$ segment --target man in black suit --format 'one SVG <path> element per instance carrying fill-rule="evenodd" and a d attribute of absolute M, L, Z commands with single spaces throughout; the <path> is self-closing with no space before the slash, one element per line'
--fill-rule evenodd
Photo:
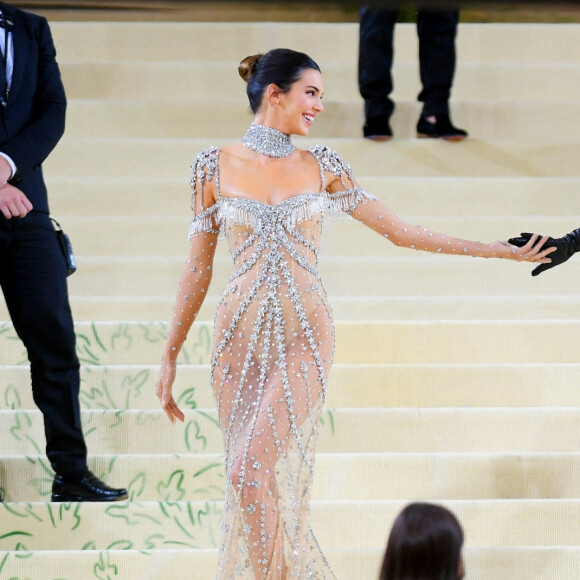
<path fill-rule="evenodd" d="M 45 18 L 19 10 L 0 2 L 1 17 L 0 40 L 2 59 L 0 66 L 0 283 L 15 330 L 25 345 L 30 363 L 33 397 L 44 418 L 47 456 L 56 474 L 52 490 L 52 501 L 110 501 L 128 499 L 127 490 L 110 488 L 87 469 L 87 452 L 82 430 L 79 400 L 79 363 L 75 350 L 75 337 L 66 281 L 67 266 L 50 219 L 47 192 L 42 173 L 42 164 L 64 133 L 66 100 L 50 29 Z"/>

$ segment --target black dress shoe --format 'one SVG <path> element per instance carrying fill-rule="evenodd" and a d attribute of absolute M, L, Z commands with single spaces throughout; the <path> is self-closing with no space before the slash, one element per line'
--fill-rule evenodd
<path fill-rule="evenodd" d="M 389 116 L 377 116 L 367 119 L 363 128 L 363 134 L 365 138 L 377 141 L 386 141 L 392 139 L 393 135 L 389 122 Z"/>
<path fill-rule="evenodd" d="M 92 472 L 87 471 L 83 478 L 77 482 L 66 481 L 62 476 L 56 475 L 53 482 L 51 501 L 56 502 L 66 502 L 70 501 L 81 502 L 104 502 L 124 500 L 128 499 L 128 494 L 127 490 L 122 488 L 118 489 L 112 488 L 99 480 Z"/>
<path fill-rule="evenodd" d="M 420 138 L 441 138 L 446 140 L 455 141 L 463 140 L 468 136 L 467 132 L 454 126 L 451 122 L 449 115 L 445 114 L 428 116 L 422 114 L 419 119 L 417 126 L 417 136 Z"/>

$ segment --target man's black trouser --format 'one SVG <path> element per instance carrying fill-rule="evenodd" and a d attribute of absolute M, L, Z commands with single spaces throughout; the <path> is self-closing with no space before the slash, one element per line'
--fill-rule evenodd
<path fill-rule="evenodd" d="M 33 211 L 24 218 L 14 217 L 8 220 L 0 213 L 0 283 L 15 330 L 26 347 L 30 363 L 32 390 L 35 403 L 43 414 L 46 439 L 46 454 L 55 472 L 68 479 L 79 480 L 87 469 L 86 459 L 87 451 L 82 431 L 79 401 L 79 362 L 75 349 L 75 336 L 66 280 L 66 264 L 49 217 L 46 213 Z"/>
<path fill-rule="evenodd" d="M 419 101 L 423 102 L 423 112 L 427 115 L 449 114 L 448 106 L 456 63 L 455 40 L 459 18 L 459 11 L 443 12 L 417 11 L 417 31 L 419 39 L 419 49 L 420 77 L 423 88 L 418 97 Z M 397 11 L 372 9 L 364 6 L 360 12 L 359 53 L 359 90 L 365 102 L 365 119 L 380 116 L 390 117 L 394 109 L 394 104 L 389 96 L 393 89 L 393 84 L 391 70 L 393 62 L 393 41 L 394 29 L 397 18 Z"/>

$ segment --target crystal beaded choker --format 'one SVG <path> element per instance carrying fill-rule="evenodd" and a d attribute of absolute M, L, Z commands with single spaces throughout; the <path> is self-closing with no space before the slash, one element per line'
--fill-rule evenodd
<path fill-rule="evenodd" d="M 246 133 L 241 140 L 242 144 L 254 151 L 267 156 L 280 158 L 290 156 L 296 149 L 292 143 L 289 135 L 285 134 L 279 130 L 252 122 Z"/>

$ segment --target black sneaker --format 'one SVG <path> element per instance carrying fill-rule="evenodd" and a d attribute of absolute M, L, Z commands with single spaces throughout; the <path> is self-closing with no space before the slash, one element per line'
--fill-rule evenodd
<path fill-rule="evenodd" d="M 428 116 L 422 114 L 417 124 L 417 137 L 422 138 L 440 138 L 451 141 L 459 141 L 464 139 L 469 135 L 466 131 L 458 128 L 453 125 L 448 114 L 444 114 Z"/>
<path fill-rule="evenodd" d="M 392 139 L 393 135 L 389 122 L 389 116 L 377 116 L 367 119 L 363 128 L 363 134 L 365 138 L 376 141 L 386 141 Z"/>

